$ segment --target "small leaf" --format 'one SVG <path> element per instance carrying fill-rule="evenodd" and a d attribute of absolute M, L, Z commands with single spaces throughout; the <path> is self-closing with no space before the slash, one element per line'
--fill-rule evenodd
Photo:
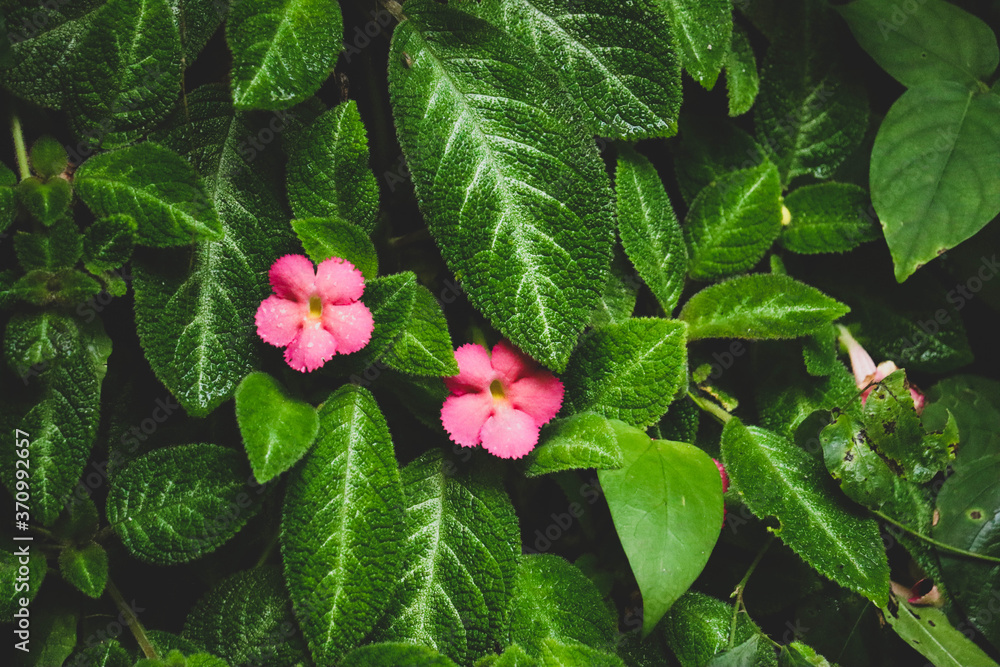
<path fill-rule="evenodd" d="M 315 408 L 307 403 L 289 398 L 275 379 L 263 372 L 253 372 L 243 379 L 235 392 L 235 406 L 237 420 L 254 476 L 258 482 L 265 483 L 293 466 L 305 453 L 315 440 L 319 429 L 319 419 Z"/>
<path fill-rule="evenodd" d="M 760 518 L 775 516 L 781 525 L 774 533 L 821 574 L 881 605 L 886 604 L 889 588 L 889 570 L 877 523 L 843 502 L 836 487 L 818 460 L 780 435 L 755 427 L 746 427 L 735 416 L 724 427 L 722 437 L 723 462 L 732 481 L 749 509 Z"/>
<path fill-rule="evenodd" d="M 807 254 L 846 252 L 863 243 L 876 240 L 880 237 L 880 231 L 869 211 L 869 197 L 863 189 L 852 184 L 829 182 L 797 188 L 784 199 L 784 203 L 791 215 L 791 219 L 782 229 L 781 244 L 792 252 Z"/>
<path fill-rule="evenodd" d="M 643 636 L 648 635 L 663 616 L 701 573 L 718 538 L 723 519 L 722 482 L 716 465 L 708 455 L 693 445 L 671 441 L 631 438 L 623 442 L 624 467 L 619 470 L 603 470 L 598 472 L 618 534 L 643 597 Z"/>
<path fill-rule="evenodd" d="M 112 479 L 107 502 L 108 521 L 130 553 L 143 561 L 160 565 L 188 562 L 213 551 L 234 536 L 260 508 L 260 503 L 251 495 L 249 473 L 239 451 L 210 444 L 187 444 L 155 450 L 139 458 Z"/>
<path fill-rule="evenodd" d="M 733 609 L 730 604 L 693 590 L 681 596 L 663 619 L 664 636 L 669 647 L 683 667 L 704 667 L 716 655 L 727 649 L 732 628 Z M 761 630 L 744 614 L 739 614 L 735 629 L 735 640 L 740 645 L 761 635 Z M 775 664 L 773 652 L 765 645 L 756 655 L 761 662 L 747 660 L 744 665 L 762 666 Z M 766 653 L 771 653 L 768 661 Z"/>
<path fill-rule="evenodd" d="M 378 221 L 379 197 L 378 184 L 370 167 L 367 135 L 355 102 L 350 100 L 325 112 L 310 125 L 290 155 L 287 170 L 288 196 L 293 211 L 300 218 L 339 218 L 356 225 L 366 233 L 372 233 Z"/>
<path fill-rule="evenodd" d="M 595 667 L 625 667 L 625 663 L 617 655 L 576 642 L 564 643 L 551 638 L 547 638 L 541 642 L 539 656 L 541 667 L 575 667 L 581 665 L 587 665 Z"/>
<path fill-rule="evenodd" d="M 453 344 L 448 329 L 448 324 L 441 307 L 431 292 L 424 286 L 416 285 L 415 300 L 412 313 L 402 332 L 386 355 L 386 361 L 390 367 L 405 373 L 420 375 L 449 376 L 458 374 L 459 370 L 454 354 Z"/>
<path fill-rule="evenodd" d="M 60 219 L 67 210 L 72 199 L 73 190 L 68 181 L 60 177 L 54 177 L 44 181 L 37 177 L 32 176 L 21 181 L 15 189 L 20 203 L 28 213 L 42 223 L 47 226 Z"/>
<path fill-rule="evenodd" d="M 233 55 L 232 83 L 234 104 L 237 109 L 266 109 L 273 110 L 289 108 L 313 95 L 328 77 L 339 54 L 343 35 L 343 23 L 339 4 L 334 0 L 243 0 L 233 6 L 226 23 L 226 38 Z"/>
<path fill-rule="evenodd" d="M 803 340 L 803 359 L 807 372 L 814 377 L 821 377 L 830 375 L 842 366 L 837 356 L 838 345 L 837 336 L 837 329 L 833 326 L 829 326 L 808 337 Z"/>
<path fill-rule="evenodd" d="M 83 239 L 74 220 L 69 216 L 64 216 L 48 230 L 31 232 L 17 231 L 14 236 L 14 247 L 20 264 L 27 271 L 38 269 L 59 269 L 73 267 L 81 257 L 83 245 Z"/>
<path fill-rule="evenodd" d="M 29 159 L 32 170 L 44 180 L 60 174 L 65 170 L 68 164 L 68 158 L 65 148 L 53 137 L 46 135 L 35 141 L 29 152 Z"/>
<path fill-rule="evenodd" d="M 421 667 L 458 667 L 453 661 L 430 648 L 408 643 L 376 643 L 359 647 L 351 651 L 338 663 L 339 667 L 388 667 L 392 666 Z"/>
<path fill-rule="evenodd" d="M 781 185 L 776 167 L 768 161 L 756 167 L 730 173 L 704 188 L 693 201 L 684 224 L 684 237 L 688 248 L 690 276 L 697 280 L 706 280 L 745 271 L 757 263 L 781 232 Z"/>
<path fill-rule="evenodd" d="M 204 183 L 188 162 L 169 149 L 151 142 L 145 142 L 130 147 L 99 155 L 88 160 L 77 170 L 74 180 L 81 199 L 100 217 L 122 214 L 130 215 L 137 223 L 136 239 L 139 244 L 163 247 L 189 244 L 199 240 L 218 240 L 222 238 L 222 230 L 216 210 L 208 196 Z"/>
<path fill-rule="evenodd" d="M 97 600 L 103 594 L 108 575 L 108 556 L 102 546 L 92 542 L 84 547 L 67 546 L 63 548 L 59 555 L 59 565 L 61 573 L 66 580 L 86 595 Z"/>
<path fill-rule="evenodd" d="M 50 665 L 62 665 L 73 650 L 77 641 L 77 627 L 79 619 L 76 612 L 63 605 L 32 610 L 31 618 L 29 651 L 23 664 L 33 667 L 46 667 Z"/>
<path fill-rule="evenodd" d="M 739 25 L 734 26 L 730 51 L 725 61 L 726 80 L 728 99 L 728 112 L 730 117 L 742 115 L 751 108 L 757 96 L 759 88 L 759 79 L 756 60 L 753 50 L 746 33 Z"/>
<path fill-rule="evenodd" d="M 923 606 L 916 608 L 906 601 L 893 597 L 887 606 L 883 606 L 883 615 L 899 636 L 930 661 L 937 667 L 996 667 L 997 663 L 993 660 L 959 630 L 952 626 L 947 616 L 942 610 Z"/>
<path fill-rule="evenodd" d="M 1000 421 L 1000 381 L 969 375 L 958 375 L 941 380 L 927 391 L 927 398 L 930 403 L 940 405 L 953 414 L 958 424 L 961 440 L 954 466 L 956 471 L 975 468 L 980 460 L 1000 452 L 1000 431 L 995 427 Z"/>
<path fill-rule="evenodd" d="M 8 540 L 8 544 L 0 553 L 0 585 L 3 592 L 0 596 L 0 622 L 11 623 L 14 619 L 14 613 L 22 609 L 21 599 L 26 599 L 30 602 L 34 600 L 46 576 L 48 570 L 46 556 L 38 550 L 29 550 L 27 565 L 20 561 L 21 556 L 14 553 L 21 546 L 13 540 Z M 18 570 L 26 565 L 28 569 L 27 577 Z"/>
<path fill-rule="evenodd" d="M 572 469 L 617 469 L 623 465 L 621 440 L 637 438 L 644 440 L 648 437 L 640 430 L 616 419 L 610 419 L 593 412 L 582 412 L 569 417 L 557 419 L 544 426 L 538 444 L 529 455 L 528 466 L 524 475 L 531 477 Z"/>
<path fill-rule="evenodd" d="M 687 266 L 687 253 L 681 229 L 659 175 L 649 160 L 629 147 L 622 147 L 619 153 L 615 182 L 617 197 L 619 231 L 623 248 L 639 274 L 649 287 L 667 315 L 675 309 L 683 288 Z"/>
<path fill-rule="evenodd" d="M 655 0 L 657 5 L 668 17 L 682 54 L 682 64 L 687 72 L 706 89 L 712 89 L 725 62 L 733 31 L 732 6 L 728 0 Z"/>
<path fill-rule="evenodd" d="M 132 667 L 134 661 L 116 639 L 110 639 L 99 644 L 90 646 L 73 655 L 66 664 L 76 667 Z"/>
<path fill-rule="evenodd" d="M 301 242 L 309 258 L 317 265 L 328 258 L 339 257 L 352 263 L 363 275 L 369 281 L 378 275 L 378 260 L 374 246 L 366 233 L 356 226 L 335 218 L 305 218 L 291 221 L 291 226 Z"/>
<path fill-rule="evenodd" d="M 683 307 L 679 317 L 688 323 L 688 339 L 717 338 L 772 339 L 799 337 L 812 334 L 850 311 L 848 307 L 812 287 L 799 282 L 787 276 L 771 274 L 757 274 L 738 277 L 706 288 L 692 296 Z"/>
<path fill-rule="evenodd" d="M 114 214 L 99 219 L 89 226 L 84 234 L 83 247 L 84 266 L 93 273 L 100 273 L 120 268 L 131 256 L 135 242 L 135 237 L 138 227 L 132 216 L 121 214 Z"/>
<path fill-rule="evenodd" d="M 61 540 L 65 540 L 79 544 L 87 544 L 95 535 L 99 527 L 99 521 L 100 515 L 94 502 L 90 497 L 81 498 L 75 495 L 67 503 L 63 513 L 51 528 L 53 534 Z"/>
<path fill-rule="evenodd" d="M 682 125 L 679 138 L 679 146 L 674 156 L 674 163 L 678 184 L 684 200 L 690 203 L 706 187 L 733 171 L 750 169 L 759 165 L 767 160 L 767 156 L 751 135 L 728 121 L 710 121 L 703 117 L 685 115 L 682 119 Z"/>
<path fill-rule="evenodd" d="M 369 632 L 389 605 L 390 597 L 404 573 L 402 556 L 404 545 L 403 495 L 393 447 L 385 420 L 370 393 L 354 385 L 345 385 L 332 394 L 320 408 L 320 434 L 315 446 L 289 478 L 284 504 L 281 538 L 286 581 L 302 631 L 316 663 L 332 664 L 338 661 Z"/>
<path fill-rule="evenodd" d="M 590 411 L 640 427 L 646 427 L 659 420 L 686 379 L 687 353 L 685 342 L 685 327 L 679 321 L 651 318 L 634 318 L 620 324 L 610 324 L 595 330 L 574 352 L 563 378 L 566 385 L 565 409 L 568 413 Z"/>
<path fill-rule="evenodd" d="M 906 91 L 890 108 L 878 131 L 871 156 L 871 196 L 892 255 L 897 281 L 901 282 L 930 260 L 972 236 L 1000 212 L 1000 188 L 995 186 L 1000 168 L 1000 125 L 994 121 L 1000 114 L 1000 96 L 992 93 L 975 93 L 962 84 L 946 81 L 922 83 Z"/>
<path fill-rule="evenodd" d="M 592 311 L 589 326 L 596 327 L 611 323 L 619 323 L 628 320 L 634 312 L 639 288 L 643 285 L 632 267 L 620 246 L 616 246 L 609 274 L 605 286 L 598 299 L 597 304 Z"/>

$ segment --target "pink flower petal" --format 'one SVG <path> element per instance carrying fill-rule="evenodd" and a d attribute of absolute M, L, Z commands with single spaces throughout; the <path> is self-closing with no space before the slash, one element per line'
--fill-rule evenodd
<path fill-rule="evenodd" d="M 913 400 L 916 413 L 920 416 L 926 404 L 926 396 L 917 388 L 912 384 L 908 387 Z"/>
<path fill-rule="evenodd" d="M 447 387 L 452 393 L 461 394 L 473 392 L 488 391 L 489 385 L 497 377 L 491 365 L 489 353 L 482 346 L 475 344 L 467 344 L 458 348 L 455 352 L 455 358 L 460 370 L 459 375 L 443 378 Z"/>
<path fill-rule="evenodd" d="M 530 415 L 538 426 L 543 425 L 555 417 L 561 407 L 564 395 L 564 388 L 562 382 L 553 375 L 546 371 L 537 370 L 531 375 L 518 380 L 505 388 L 506 397 L 514 408 L 522 411 Z"/>
<path fill-rule="evenodd" d="M 346 354 L 356 352 L 367 345 L 371 337 L 374 326 L 372 314 L 365 304 L 358 302 L 354 302 L 347 305 L 324 305 L 322 309 L 322 324 L 324 329 L 335 337 L 338 354 Z"/>
<path fill-rule="evenodd" d="M 492 367 L 505 385 L 511 385 L 517 380 L 531 373 L 537 366 L 533 360 L 505 341 L 500 341 L 492 349 Z"/>
<path fill-rule="evenodd" d="M 841 337 L 847 347 L 851 362 L 853 373 L 855 377 L 857 387 L 860 389 L 870 382 L 868 378 L 876 372 L 877 368 L 872 358 L 862 346 L 848 333 L 846 329 L 843 329 Z"/>
<path fill-rule="evenodd" d="M 312 262 L 306 257 L 302 255 L 285 255 L 274 262 L 269 271 L 270 282 L 276 295 L 290 300 L 307 303 L 315 288 L 315 270 Z"/>
<path fill-rule="evenodd" d="M 482 444 L 487 451 L 501 458 L 509 458 L 513 459 L 522 457 L 529 453 L 537 443 L 539 435 L 539 427 L 533 418 L 525 412 L 506 406 L 501 405 L 492 417 L 488 418 L 481 431 Z"/>
<path fill-rule="evenodd" d="M 722 481 L 723 493 L 727 493 L 729 486 L 729 478 L 727 473 L 722 463 L 716 459 L 712 458 L 720 474 Z"/>
<path fill-rule="evenodd" d="M 289 300 L 276 296 L 270 296 L 260 304 L 255 319 L 258 334 L 263 341 L 274 346 L 283 347 L 289 344 L 299 332 L 308 314 L 308 305 Z"/>
<path fill-rule="evenodd" d="M 442 424 L 452 440 L 457 444 L 464 446 L 476 446 L 480 441 L 480 432 L 486 422 L 494 411 L 494 401 L 488 390 L 483 392 L 469 393 L 457 396 L 453 395 L 446 399 L 441 410 L 441 418 Z"/>
<path fill-rule="evenodd" d="M 337 343 L 335 338 L 320 325 L 319 321 L 309 323 L 287 347 L 284 356 L 290 367 L 301 372 L 312 371 L 320 367 L 337 353 Z"/>
<path fill-rule="evenodd" d="M 332 257 L 320 263 L 317 269 L 315 285 L 318 293 L 324 305 L 329 304 L 345 305 L 360 298 L 364 290 L 364 279 L 361 273 L 352 263 L 337 257 Z"/>

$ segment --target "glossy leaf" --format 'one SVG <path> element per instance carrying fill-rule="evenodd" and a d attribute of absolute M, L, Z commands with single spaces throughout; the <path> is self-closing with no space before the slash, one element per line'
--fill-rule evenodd
<path fill-rule="evenodd" d="M 281 539 L 286 581 L 302 631 L 315 661 L 322 664 L 336 663 L 371 630 L 387 606 L 403 572 L 405 540 L 402 491 L 391 439 L 384 419 L 370 392 L 347 384 L 332 394 L 320 408 L 320 434 L 315 446 L 289 479 L 284 504 Z"/>
<path fill-rule="evenodd" d="M 695 80 L 709 90 L 713 87 L 724 64 L 733 29 L 731 4 L 726 0 L 655 0 L 658 7 L 667 15 L 678 43 L 683 67 Z"/>
<path fill-rule="evenodd" d="M 486 22 L 430 0 L 409 1 L 405 21 L 394 29 L 390 55 L 389 86 L 398 135 L 410 168 L 421 209 L 449 267 L 459 275 L 469 300 L 515 345 L 549 367 L 561 372 L 605 282 L 613 244 L 612 193 L 593 140 L 574 120 L 574 106 L 551 69 L 521 50 L 509 48 L 510 37 Z"/>
<path fill-rule="evenodd" d="M 849 308 L 812 287 L 786 276 L 771 274 L 757 274 L 737 277 L 704 289 L 692 296 L 683 307 L 679 317 L 688 324 L 688 340 L 705 338 L 735 338 L 760 339 L 793 338 L 812 334 L 849 312 Z"/>
<path fill-rule="evenodd" d="M 305 218 L 291 221 L 291 226 L 301 242 L 309 258 L 317 265 L 328 258 L 339 257 L 352 263 L 363 275 L 368 280 L 375 278 L 378 273 L 378 259 L 374 246 L 366 233 L 356 226 L 336 218 Z"/>
<path fill-rule="evenodd" d="M 459 371 L 447 322 L 440 306 L 432 293 L 425 286 L 417 285 L 412 313 L 401 333 L 387 353 L 386 360 L 390 367 L 405 373 L 420 375 L 447 376 L 457 375 Z"/>
<path fill-rule="evenodd" d="M 873 217 L 869 215 L 869 197 L 863 189 L 851 184 L 828 182 L 797 188 L 784 199 L 784 203 L 791 215 L 791 219 L 781 230 L 781 245 L 795 253 L 810 254 L 850 251 L 862 243 L 877 240 L 880 236 L 880 231 Z"/>
<path fill-rule="evenodd" d="M 642 431 L 616 419 L 610 419 L 594 412 L 583 412 L 564 418 L 556 419 L 545 426 L 540 434 L 539 443 L 531 452 L 525 475 L 531 477 L 572 469 L 619 469 L 623 464 L 623 440 L 639 439 L 643 443 L 648 437 Z"/>

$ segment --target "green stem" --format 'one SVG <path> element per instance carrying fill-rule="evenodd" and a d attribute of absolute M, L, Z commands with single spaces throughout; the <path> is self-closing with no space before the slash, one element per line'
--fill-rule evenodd
<path fill-rule="evenodd" d="M 874 510 L 870 510 L 876 515 L 885 521 L 897 527 L 919 539 L 923 540 L 933 545 L 940 550 L 968 557 L 986 561 L 1000 563 L 1000 557 L 995 557 L 968 551 L 942 543 L 918 532 L 893 519 L 880 511 Z"/>
<path fill-rule="evenodd" d="M 734 416 L 726 411 L 720 406 L 713 402 L 698 396 L 689 390 L 688 395 L 697 406 L 717 419 L 722 424 L 724 425 Z"/>
<path fill-rule="evenodd" d="M 19 118 L 16 113 L 11 112 L 11 132 L 13 139 L 20 178 L 23 180 L 30 177 L 30 172 L 27 152 L 22 129 Z"/>
<path fill-rule="evenodd" d="M 405 247 L 420 242 L 432 240 L 429 230 L 425 227 L 403 235 L 395 237 L 389 239 L 388 243 L 392 246 L 398 248 Z"/>
<path fill-rule="evenodd" d="M 132 611 L 130 606 L 126 602 L 120 592 L 109 578 L 106 585 L 107 591 L 118 607 L 121 614 L 144 654 L 146 658 L 154 659 L 158 659 L 159 656 L 149 640 L 142 625 Z"/>
<path fill-rule="evenodd" d="M 268 544 L 263 551 L 255 565 L 255 568 L 263 565 L 268 559 L 273 551 L 279 540 L 279 532 L 275 532 Z"/>
<path fill-rule="evenodd" d="M 737 597 L 731 622 L 729 642 L 729 649 L 734 648 L 737 622 L 739 612 L 743 604 L 743 593 L 748 582 L 751 576 L 774 540 L 776 536 L 772 533 L 768 539 L 758 552 L 741 581 L 738 583 L 730 597 Z"/>

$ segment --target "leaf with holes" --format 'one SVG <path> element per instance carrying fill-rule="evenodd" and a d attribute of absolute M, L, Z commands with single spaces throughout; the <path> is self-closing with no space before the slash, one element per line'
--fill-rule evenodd
<path fill-rule="evenodd" d="M 882 609 L 883 616 L 899 636 L 930 661 L 937 667 L 996 667 L 997 663 L 984 652 L 964 633 L 952 625 L 944 611 L 933 607 L 915 606 L 904 600 L 893 597 L 887 606 Z"/>

